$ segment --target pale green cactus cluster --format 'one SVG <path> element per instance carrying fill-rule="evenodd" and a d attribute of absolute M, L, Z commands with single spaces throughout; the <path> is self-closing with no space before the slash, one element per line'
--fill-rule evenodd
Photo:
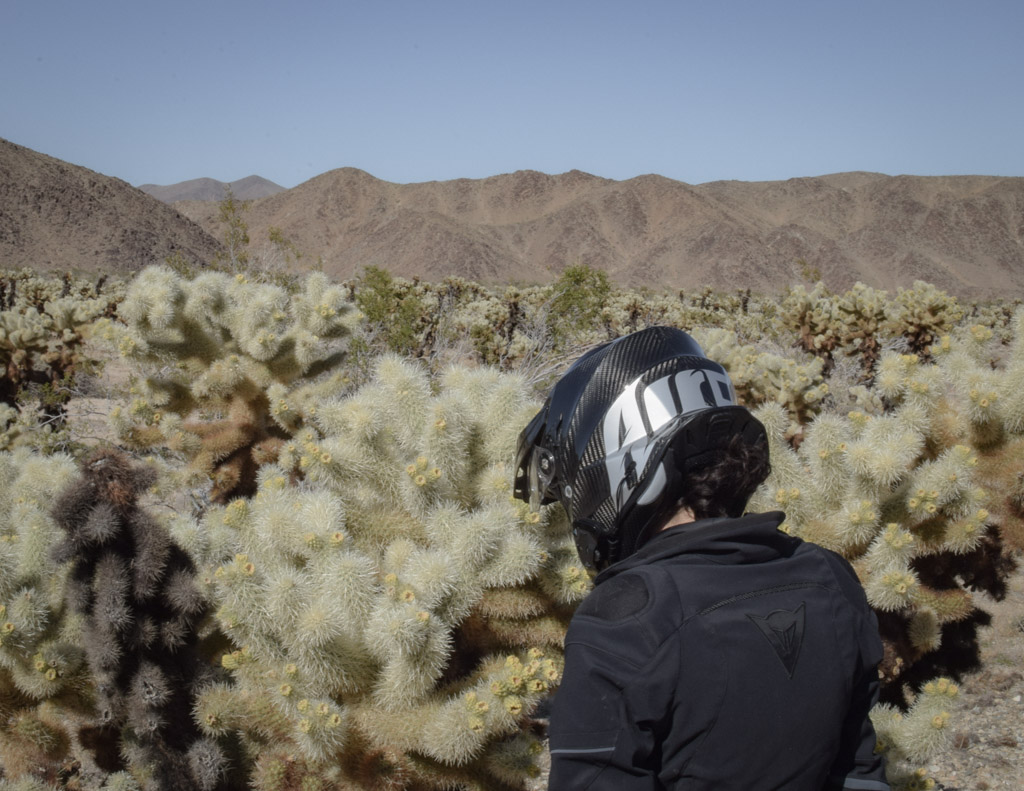
<path fill-rule="evenodd" d="M 938 678 L 925 684 L 907 710 L 888 704 L 880 704 L 873 709 L 871 716 L 878 739 L 878 749 L 885 753 L 887 758 L 887 778 L 893 787 L 907 791 L 925 791 L 935 788 L 935 782 L 924 765 L 930 758 L 948 747 L 959 688 L 947 678 Z"/>
<path fill-rule="evenodd" d="M 946 333 L 963 317 L 964 311 L 955 298 L 927 283 L 916 281 L 911 289 L 900 289 L 892 299 L 887 291 L 872 288 L 860 282 L 842 294 L 832 294 L 820 281 L 809 291 L 802 285 L 791 287 L 782 299 L 778 318 L 780 330 L 796 332 L 798 346 L 826 360 L 826 375 L 840 356 L 854 356 L 860 361 L 865 377 L 869 376 L 887 342 L 899 341 L 915 354 L 926 357 L 928 348 L 937 338 Z"/>
<path fill-rule="evenodd" d="M 187 281 L 167 267 L 149 267 L 136 276 L 118 312 L 123 325 L 106 322 L 96 332 L 114 343 L 123 357 L 146 370 L 132 385 L 132 402 L 125 408 L 117 408 L 111 416 L 121 442 L 139 449 L 167 447 L 188 457 L 193 481 L 213 477 L 212 500 L 221 501 L 254 491 L 256 468 L 273 460 L 283 442 L 303 425 L 317 397 L 345 387 L 339 364 L 345 353 L 337 342 L 349 335 L 359 316 L 347 301 L 344 288 L 330 283 L 322 273 L 309 274 L 300 290 L 292 295 L 279 286 L 249 282 L 245 276 L 209 272 Z"/>
<path fill-rule="evenodd" d="M 710 359 L 716 360 L 725 367 L 736 390 L 739 401 L 751 408 L 761 404 L 776 404 L 782 407 L 790 419 L 784 433 L 788 440 L 799 433 L 807 422 L 820 411 L 823 402 L 830 392 L 824 373 L 824 361 L 820 358 L 768 350 L 749 343 L 743 343 L 735 331 L 721 328 L 695 328 L 692 333 Z"/>
<path fill-rule="evenodd" d="M 510 495 L 516 434 L 537 408 L 522 379 L 487 368 L 454 367 L 432 382 L 423 368 L 395 357 L 383 357 L 368 385 L 349 397 L 321 402 L 308 424 L 283 446 L 276 464 L 263 467 L 257 496 L 210 510 L 200 523 L 179 521 L 175 534 L 199 561 L 219 625 L 235 646 L 221 660 L 234 679 L 203 694 L 196 715 L 210 736 L 239 731 L 259 754 L 253 782 L 262 791 L 297 788 L 307 777 L 336 788 L 387 787 L 387 778 L 402 777 L 409 788 L 513 789 L 539 770 L 540 743 L 523 730 L 533 706 L 560 680 L 562 638 L 573 608 L 590 587 L 559 508 L 548 507 L 536 514 Z"/>
<path fill-rule="evenodd" d="M 98 297 L 96 285 L 74 281 L 70 278 L 40 277 L 28 272 L 0 276 L 0 451 L 26 446 L 49 450 L 67 447 L 70 441 L 65 420 L 64 405 L 76 374 L 89 363 L 83 349 L 88 326 L 115 307 L 122 291 L 118 284 L 108 286 L 108 293 Z"/>
<path fill-rule="evenodd" d="M 930 346 L 946 334 L 964 318 L 965 310 L 956 298 L 928 283 L 916 280 L 910 289 L 898 288 L 895 296 L 887 302 L 885 311 L 887 323 L 885 329 L 906 339 L 910 351 L 921 356 L 927 356 Z"/>
<path fill-rule="evenodd" d="M 81 622 L 68 612 L 63 598 L 67 573 L 50 555 L 61 534 L 48 511 L 54 494 L 73 480 L 77 470 L 71 458 L 61 455 L 43 456 L 23 448 L 11 453 L 0 453 L 0 763 L 9 779 L 32 778 L 41 766 L 50 782 L 56 782 L 56 769 L 70 750 L 75 731 L 70 726 L 89 713 L 91 704 L 90 681 L 80 640 Z"/>

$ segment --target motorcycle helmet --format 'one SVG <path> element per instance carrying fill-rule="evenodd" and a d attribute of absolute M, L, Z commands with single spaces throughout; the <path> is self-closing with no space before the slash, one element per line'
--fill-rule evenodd
<path fill-rule="evenodd" d="M 671 513 L 680 496 L 680 486 L 685 474 L 709 462 L 739 434 L 745 443 L 768 443 L 763 426 L 745 408 L 736 404 L 735 390 L 723 366 L 707 358 L 698 343 L 683 330 L 658 326 L 632 333 L 598 347 L 580 357 L 553 388 L 541 410 L 519 435 L 514 494 L 534 507 L 560 501 L 568 514 L 580 560 L 593 573 L 634 553 Z"/>

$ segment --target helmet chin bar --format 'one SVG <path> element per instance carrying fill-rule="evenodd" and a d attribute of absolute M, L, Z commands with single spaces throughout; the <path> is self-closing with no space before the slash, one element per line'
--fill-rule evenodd
<path fill-rule="evenodd" d="M 588 520 L 578 520 L 573 523 L 572 532 L 578 555 L 584 566 L 592 575 L 598 573 L 619 559 L 621 539 L 615 532 L 610 533 L 595 522 Z"/>

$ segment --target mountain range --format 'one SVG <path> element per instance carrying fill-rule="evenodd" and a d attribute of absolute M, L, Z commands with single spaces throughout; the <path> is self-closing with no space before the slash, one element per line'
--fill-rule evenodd
<path fill-rule="evenodd" d="M 922 279 L 962 296 L 1024 295 L 1024 178 L 984 176 L 917 177 L 855 172 L 769 182 L 726 181 L 692 185 L 651 174 L 617 182 L 574 170 L 554 176 L 527 170 L 485 178 L 402 184 L 385 182 L 352 167 L 328 171 L 295 187 L 252 200 L 243 215 L 255 253 L 267 247 L 272 229 L 304 254 L 293 266 L 319 266 L 336 278 L 350 277 L 369 265 L 384 267 L 396 275 L 434 280 L 453 274 L 482 282 L 545 282 L 574 262 L 605 270 L 617 283 L 658 288 L 748 288 L 771 293 L 812 274 L 838 290 L 858 281 L 890 289 Z M 217 253 L 223 233 L 216 199 L 161 201 L 124 183 L 0 140 L 0 266 L 134 269 L 175 252 L 202 264 Z M 201 179 L 165 187 L 145 186 L 169 199 L 200 186 L 224 189 L 223 182 Z M 245 198 L 241 186 L 277 187 L 256 176 L 230 183 L 236 197 Z"/>
<path fill-rule="evenodd" d="M 210 201 L 219 201 L 225 198 L 228 190 L 238 200 L 252 200 L 283 192 L 285 188 L 271 181 L 256 175 L 251 175 L 245 178 L 230 182 L 224 182 L 209 178 L 200 178 L 169 185 L 143 184 L 138 186 L 140 190 L 166 203 L 189 200 Z"/>

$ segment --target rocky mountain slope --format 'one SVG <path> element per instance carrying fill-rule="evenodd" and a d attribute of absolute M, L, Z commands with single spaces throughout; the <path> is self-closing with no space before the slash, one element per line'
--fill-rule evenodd
<path fill-rule="evenodd" d="M 346 168 L 328 172 L 292 189 L 254 202 L 246 215 L 252 239 L 266 239 L 269 228 L 277 228 L 310 257 L 321 257 L 328 272 L 348 277 L 366 265 L 382 266 L 399 275 L 438 278 L 452 273 L 483 281 L 547 280 L 569 264 L 580 262 L 608 271 L 615 280 L 637 286 L 752 288 L 773 291 L 816 270 L 832 288 L 845 288 L 857 280 L 888 289 L 925 279 L 958 294 L 1024 293 L 1024 179 L 991 177 L 920 177 L 851 173 L 776 182 L 717 182 L 694 186 L 653 175 L 615 182 L 576 171 L 553 176 L 527 170 L 483 179 L 399 185 L 381 181 L 362 171 Z M 216 225 L 216 205 L 192 202 L 175 206 L 212 232 Z"/>
<path fill-rule="evenodd" d="M 175 254 L 196 262 L 209 261 L 221 247 L 219 242 L 196 224 L 168 206 L 120 180 L 67 163 L 0 139 L 0 268 L 72 269 L 98 271 L 132 271 Z"/>

